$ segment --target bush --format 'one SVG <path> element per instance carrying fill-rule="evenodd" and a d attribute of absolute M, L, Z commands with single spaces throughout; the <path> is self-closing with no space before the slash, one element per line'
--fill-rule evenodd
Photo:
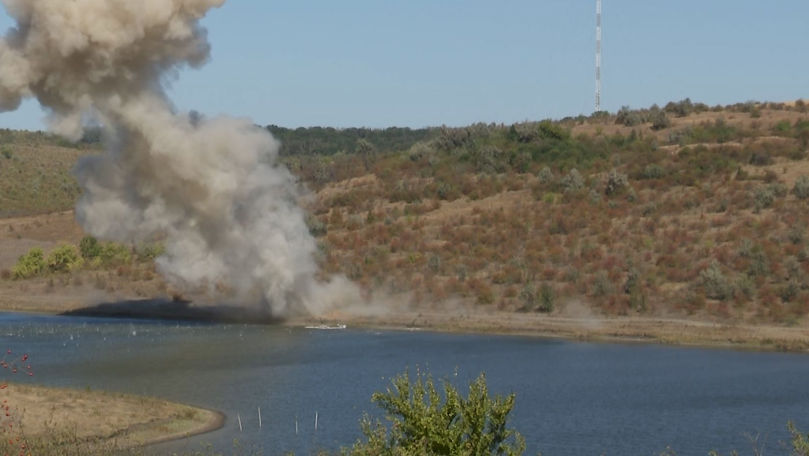
<path fill-rule="evenodd" d="M 112 265 L 113 264 L 125 264 L 131 262 L 131 254 L 130 249 L 126 246 L 112 242 L 102 244 L 98 256 L 104 264 Z"/>
<path fill-rule="evenodd" d="M 537 309 L 539 312 L 548 313 L 552 312 L 554 309 L 555 294 L 553 289 L 551 285 L 547 283 L 543 283 L 539 290 L 539 305 Z"/>
<path fill-rule="evenodd" d="M 575 192 L 581 190 L 584 186 L 584 182 L 583 178 L 577 169 L 573 168 L 562 180 L 561 182 L 565 192 Z"/>
<path fill-rule="evenodd" d="M 604 192 L 607 195 L 611 195 L 618 192 L 628 186 L 628 179 L 626 174 L 620 173 L 613 169 L 609 173 L 606 180 Z"/>
<path fill-rule="evenodd" d="M 805 199 L 809 198 L 809 177 L 801 174 L 796 180 L 792 190 L 793 194 L 800 199 Z"/>
<path fill-rule="evenodd" d="M 537 175 L 538 180 L 540 184 L 544 185 L 548 185 L 553 183 L 555 178 L 551 169 L 547 165 L 541 169 Z"/>
<path fill-rule="evenodd" d="M 793 456 L 809 456 L 809 434 L 804 435 L 801 431 L 797 430 L 791 420 L 788 424 L 788 429 L 791 435 L 791 440 L 793 451 Z"/>
<path fill-rule="evenodd" d="M 635 126 L 640 124 L 644 122 L 644 117 L 637 111 L 633 111 L 627 106 L 622 106 L 618 112 L 616 116 L 616 124 L 621 124 L 625 126 Z"/>
<path fill-rule="evenodd" d="M 368 417 L 364 418 L 361 424 L 365 440 L 358 441 L 352 448 L 342 452 L 346 455 L 357 456 L 396 455 L 405 456 L 457 455 L 521 455 L 525 448 L 525 441 L 519 433 L 506 427 L 508 415 L 514 406 L 515 395 L 490 398 L 483 373 L 470 384 L 468 395 L 465 399 L 447 380 L 443 382 L 443 400 L 430 376 L 418 373 L 413 383 L 407 373 L 394 378 L 386 392 L 373 394 L 372 400 L 386 412 L 386 419 L 391 423 L 390 430 L 380 422 L 372 423 Z"/>
<path fill-rule="evenodd" d="M 148 242 L 137 247 L 137 254 L 140 259 L 153 260 L 162 255 L 165 251 L 164 245 L 160 242 Z M 325 234 L 325 225 L 315 217 L 312 218 L 323 227 L 323 234 Z M 316 236 L 314 227 L 310 224 L 310 232 L 312 232 L 313 236 Z"/>
<path fill-rule="evenodd" d="M 77 247 L 73 245 L 65 244 L 51 251 L 46 260 L 46 264 L 49 271 L 54 272 L 69 272 L 81 267 L 83 260 Z"/>
<path fill-rule="evenodd" d="M 764 208 L 771 206 L 775 199 L 775 192 L 768 186 L 760 186 L 755 189 L 753 193 L 754 207 L 757 212 Z"/>
<path fill-rule="evenodd" d="M 726 300 L 733 297 L 734 288 L 732 283 L 728 280 L 722 272 L 718 263 L 714 260 L 709 267 L 700 272 L 700 281 L 706 296 L 711 299 Z"/>
<path fill-rule="evenodd" d="M 660 165 L 656 164 L 650 164 L 645 166 L 641 173 L 641 177 L 644 179 L 659 179 L 664 177 L 665 173 L 664 169 Z"/>
<path fill-rule="evenodd" d="M 41 274 L 45 269 L 44 251 L 38 247 L 32 248 L 25 254 L 20 257 L 12 270 L 12 274 L 15 279 L 26 279 Z"/>
<path fill-rule="evenodd" d="M 318 218 L 314 216 L 308 215 L 306 218 L 306 223 L 309 229 L 310 234 L 315 237 L 321 237 L 327 235 L 327 225 Z M 154 259 L 160 254 L 153 256 Z"/>
<path fill-rule="evenodd" d="M 654 130 L 660 130 L 670 127 L 671 123 L 664 111 L 655 111 L 650 114 L 650 120 L 652 124 L 651 128 Z"/>
<path fill-rule="evenodd" d="M 87 260 L 92 259 L 98 257 L 101 251 L 101 247 L 98 241 L 95 237 L 91 236 L 86 236 L 81 239 L 79 245 L 79 249 L 83 258 Z"/>

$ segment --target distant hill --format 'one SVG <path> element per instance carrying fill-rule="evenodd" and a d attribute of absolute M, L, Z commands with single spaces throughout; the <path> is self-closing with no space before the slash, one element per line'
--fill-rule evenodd
<path fill-rule="evenodd" d="M 266 127 L 282 144 L 280 153 L 285 156 L 306 155 L 334 155 L 340 153 L 353 153 L 358 152 L 363 142 L 375 149 L 381 151 L 394 151 L 406 149 L 415 143 L 436 136 L 438 129 L 434 128 L 415 129 L 394 127 L 382 129 L 356 128 L 337 129 L 329 127 L 316 127 L 292 129 L 271 125 Z"/>
<path fill-rule="evenodd" d="M 746 103 L 713 107 L 685 100 L 656 107 L 510 125 L 478 124 L 462 128 L 391 129 L 266 128 L 282 141 L 282 159 L 316 195 L 308 204 L 310 229 L 319 241 L 321 265 L 329 272 L 342 272 L 369 292 L 397 294 L 428 307 L 446 301 L 460 301 L 494 309 L 565 314 L 579 307 L 609 315 L 694 315 L 728 321 L 806 324 L 809 304 L 809 111 L 805 103 Z M 0 144 L 0 214 L 70 208 L 77 193 L 68 171 L 79 155 L 96 151 L 94 143 L 77 148 L 43 139 L 41 143 L 26 145 L 30 134 L 14 133 L 19 136 Z M 53 193 L 54 197 L 41 198 L 41 188 Z"/>

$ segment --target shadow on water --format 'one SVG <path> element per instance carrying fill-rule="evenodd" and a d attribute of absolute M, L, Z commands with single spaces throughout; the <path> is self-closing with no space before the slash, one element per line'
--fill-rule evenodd
<path fill-rule="evenodd" d="M 159 299 L 138 299 L 102 303 L 65 312 L 60 315 L 66 316 L 99 317 L 137 319 L 156 319 L 213 322 L 234 323 L 274 324 L 282 323 L 283 319 L 273 315 L 269 309 L 243 307 L 223 304 L 211 305 L 196 305 L 187 300 Z"/>

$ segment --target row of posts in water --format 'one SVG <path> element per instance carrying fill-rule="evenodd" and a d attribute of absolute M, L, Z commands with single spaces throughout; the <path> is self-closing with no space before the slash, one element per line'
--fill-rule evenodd
<path fill-rule="evenodd" d="M 262 422 L 261 411 L 260 407 L 257 407 L 258 423 L 259 429 L 263 428 L 262 427 Z M 318 427 L 318 413 L 319 412 L 315 411 L 314 418 L 314 430 L 317 431 Z M 237 413 L 237 419 L 240 432 L 244 431 L 243 430 L 242 422 L 241 420 L 240 413 Z M 295 434 L 298 435 L 298 421 L 296 416 L 295 423 Z"/>

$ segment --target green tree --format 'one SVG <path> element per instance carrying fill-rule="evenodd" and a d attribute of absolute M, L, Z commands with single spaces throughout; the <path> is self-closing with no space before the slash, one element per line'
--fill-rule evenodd
<path fill-rule="evenodd" d="M 343 455 L 358 456 L 420 456 L 443 455 L 475 456 L 490 455 L 521 455 L 526 447 L 522 436 L 512 429 L 507 428 L 507 417 L 514 405 L 515 395 L 490 398 L 484 373 L 470 384 L 468 396 L 464 398 L 447 380 L 443 382 L 443 399 L 429 375 L 418 373 L 414 382 L 406 372 L 394 378 L 386 392 L 373 394 L 372 400 L 386 412 L 386 418 L 391 424 L 390 430 L 377 420 L 374 424 L 367 416 L 362 422 L 362 430 L 366 440 L 359 440 L 352 448 L 343 450 Z"/>
<path fill-rule="evenodd" d="M 660 110 L 650 112 L 649 120 L 652 122 L 651 128 L 654 130 L 660 130 L 670 127 L 671 123 L 667 116 L 665 112 Z"/>
<path fill-rule="evenodd" d="M 93 258 L 98 257 L 101 251 L 101 247 L 98 241 L 95 237 L 91 236 L 85 236 L 80 240 L 79 247 L 80 251 L 83 258 L 88 260 Z"/>
<path fill-rule="evenodd" d="M 366 171 L 370 171 L 370 166 L 376 153 L 376 147 L 366 139 L 362 138 L 357 141 L 356 148 L 356 153 L 361 157 Z"/>
<path fill-rule="evenodd" d="M 788 424 L 788 429 L 791 435 L 792 451 L 792 456 L 809 456 L 809 434 L 804 434 L 795 427 L 791 420 Z"/>

